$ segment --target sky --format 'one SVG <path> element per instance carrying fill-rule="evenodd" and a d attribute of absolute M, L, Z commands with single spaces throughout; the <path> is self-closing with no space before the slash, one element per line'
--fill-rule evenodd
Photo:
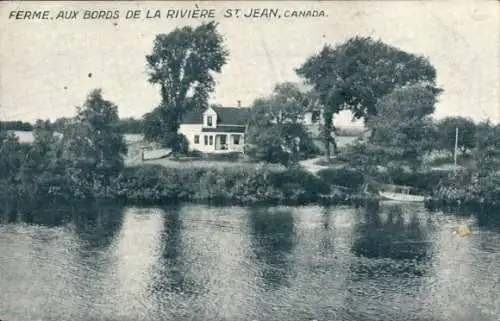
<path fill-rule="evenodd" d="M 141 10 L 143 18 L 147 10 L 188 9 L 215 9 L 215 17 L 230 54 L 229 61 L 216 77 L 217 85 L 210 102 L 235 107 L 239 99 L 243 106 L 249 106 L 256 98 L 269 95 L 277 82 L 300 81 L 293 71 L 326 44 L 339 44 L 356 35 L 369 36 L 406 51 L 427 57 L 437 70 L 437 84 L 445 90 L 436 107 L 435 118 L 456 115 L 469 117 L 476 121 L 489 120 L 500 123 L 500 1 L 455 0 L 451 1 L 312 1 L 291 2 L 281 1 L 238 2 L 234 1 L 136 2 L 0 2 L 0 120 L 32 120 L 74 116 L 76 106 L 82 105 L 88 93 L 95 88 L 101 88 L 105 98 L 114 102 L 118 107 L 120 117 L 140 117 L 154 108 L 159 103 L 159 90 L 147 81 L 145 56 L 151 52 L 155 36 L 185 25 L 197 25 L 206 19 L 124 19 L 126 10 Z M 288 10 L 324 10 L 326 16 L 313 18 L 223 18 L 223 10 L 237 8 L 246 12 L 253 8 L 279 8 L 281 14 Z M 12 10 L 50 10 L 50 15 L 55 16 L 59 10 L 80 10 L 77 20 L 25 20 L 8 19 Z M 96 20 L 82 19 L 83 10 L 120 10 L 120 18 L 115 20 Z M 350 124 L 351 116 L 344 114 L 337 117 L 337 124 Z"/>

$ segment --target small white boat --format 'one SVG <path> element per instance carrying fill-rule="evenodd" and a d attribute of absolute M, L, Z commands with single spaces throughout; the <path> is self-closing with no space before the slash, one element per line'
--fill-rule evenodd
<path fill-rule="evenodd" d="M 415 194 L 412 188 L 407 186 L 393 185 L 386 185 L 384 191 L 379 191 L 379 195 L 382 199 L 395 201 L 406 202 L 425 202 L 425 196 Z"/>

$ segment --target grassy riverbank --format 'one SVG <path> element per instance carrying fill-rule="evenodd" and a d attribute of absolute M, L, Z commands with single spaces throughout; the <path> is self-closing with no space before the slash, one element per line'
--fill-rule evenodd
<path fill-rule="evenodd" d="M 231 166 L 218 168 L 202 166 L 178 167 L 168 167 L 156 164 L 145 164 L 124 168 L 120 174 L 106 185 L 94 180 L 85 180 L 72 181 L 71 177 L 63 175 L 55 176 L 42 175 L 34 177 L 30 185 L 13 184 L 3 189 L 6 199 L 16 199 L 26 203 L 40 204 L 50 202 L 63 202 L 81 200 L 110 200 L 129 203 L 158 204 L 181 202 L 219 203 L 248 205 L 263 204 L 274 204 L 301 205 L 313 203 L 324 203 L 335 204 L 361 200 L 370 196 L 361 194 L 361 185 L 343 184 L 337 180 L 331 180 L 329 176 L 315 175 L 301 168 L 283 168 L 270 165 L 255 165 L 251 167 L 239 166 Z"/>
<path fill-rule="evenodd" d="M 160 204 L 174 202 L 201 202 L 252 205 L 250 204 L 305 204 L 325 202 L 335 204 L 377 199 L 377 192 L 383 184 L 393 184 L 411 186 L 419 193 L 428 196 L 431 206 L 442 206 L 466 204 L 477 206 L 497 206 L 500 198 L 500 184 L 493 175 L 477 179 L 472 172 L 462 171 L 458 172 L 431 170 L 410 171 L 400 167 L 393 167 L 368 174 L 362 170 L 347 166 L 323 167 L 315 172 L 304 166 L 287 168 L 270 164 L 247 164 L 243 167 L 240 162 L 232 162 L 230 166 L 222 166 L 217 162 L 212 162 L 220 166 L 209 166 L 192 162 L 176 162 L 172 160 L 165 160 L 171 163 L 179 163 L 179 166 L 169 166 L 164 162 L 160 164 L 143 163 L 139 165 L 125 167 L 118 175 L 106 184 L 94 179 L 75 181 L 63 171 L 55 169 L 48 172 L 36 174 L 23 181 L 14 177 L 10 182 L 4 181 L 1 188 L 4 199 L 15 199 L 36 203 L 68 201 L 89 199 L 122 201 L 132 203 Z"/>
<path fill-rule="evenodd" d="M 158 165 L 143 165 L 124 169 L 124 174 L 120 180 L 116 195 L 132 201 L 166 201 L 171 200 L 194 201 L 215 201 L 239 203 L 243 204 L 252 203 L 306 203 L 314 201 L 317 193 L 327 192 L 327 186 L 319 179 L 307 172 L 293 169 L 281 170 L 267 166 L 253 167 L 225 167 L 221 168 L 199 167 L 170 168 Z"/>

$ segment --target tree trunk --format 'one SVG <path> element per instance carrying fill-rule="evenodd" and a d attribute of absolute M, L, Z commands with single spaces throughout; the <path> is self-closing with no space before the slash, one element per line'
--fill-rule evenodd
<path fill-rule="evenodd" d="M 328 162 L 329 162 L 331 153 L 330 148 L 330 143 L 328 139 L 326 137 L 324 141 L 325 145 L 325 161 Z"/>
<path fill-rule="evenodd" d="M 370 142 L 374 142 L 373 141 L 375 137 L 376 130 L 375 128 L 371 128 L 370 134 L 368 138 L 369 143 Z"/>
<path fill-rule="evenodd" d="M 331 134 L 333 127 L 333 115 L 330 113 L 325 113 L 327 112 L 323 113 L 323 134 L 325 145 L 325 150 L 326 154 L 325 155 L 326 161 L 329 162 L 331 157 L 331 150 L 330 145 L 332 140 L 332 136 Z"/>
<path fill-rule="evenodd" d="M 163 84 L 161 84 L 160 87 L 160 92 L 162 104 L 164 105 L 168 103 L 168 94 L 166 86 Z"/>
<path fill-rule="evenodd" d="M 336 140 L 334 136 L 332 136 L 331 139 L 331 141 L 333 149 L 334 156 L 338 155 L 338 144 L 337 146 Z"/>

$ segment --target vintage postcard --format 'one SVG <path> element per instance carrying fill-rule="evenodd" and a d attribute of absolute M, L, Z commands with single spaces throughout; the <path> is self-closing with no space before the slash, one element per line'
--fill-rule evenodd
<path fill-rule="evenodd" d="M 159 320 L 268 321 L 367 321 L 372 320 L 497 321 L 500 310 L 500 1 L 222 1 L 0 1 L 0 321 L 155 321 Z"/>

